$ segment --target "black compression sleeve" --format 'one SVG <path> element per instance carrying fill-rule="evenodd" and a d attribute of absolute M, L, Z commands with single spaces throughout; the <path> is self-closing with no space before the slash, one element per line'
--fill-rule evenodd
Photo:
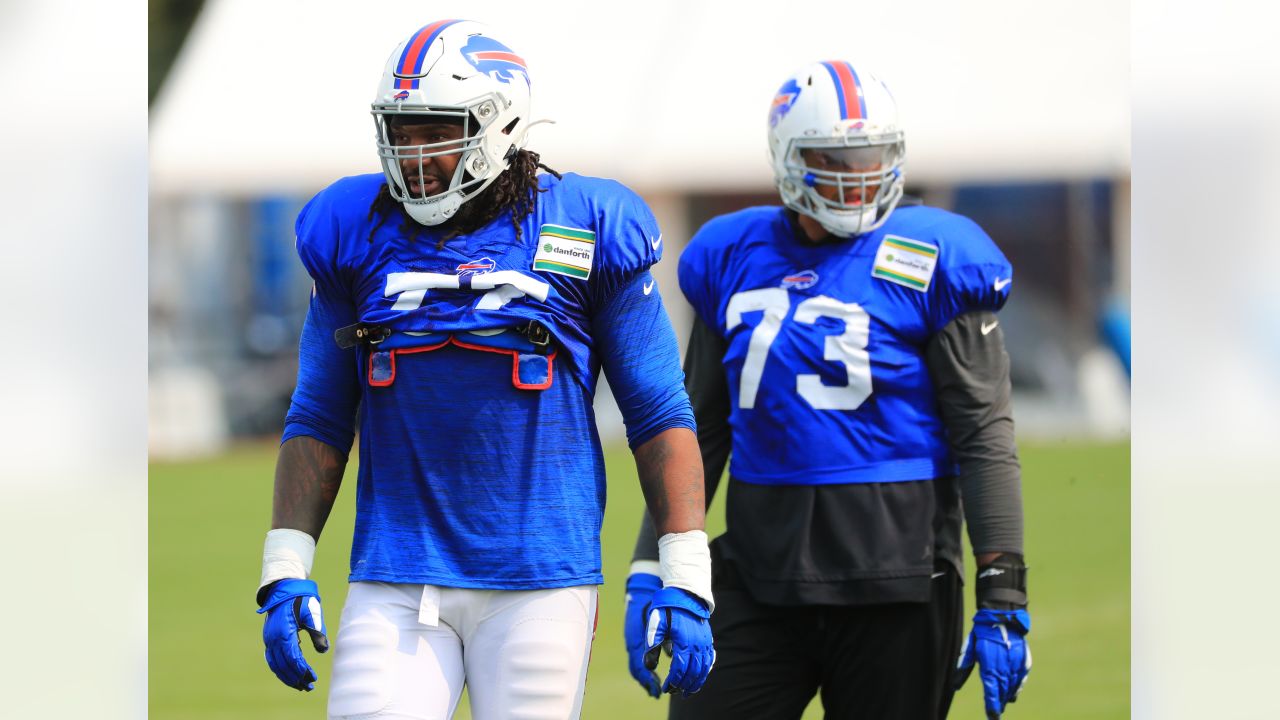
<path fill-rule="evenodd" d="M 684 362 L 685 384 L 697 425 L 697 437 L 703 461 L 706 504 L 710 506 L 729 455 L 731 444 L 731 430 L 729 424 L 730 403 L 728 387 L 722 363 L 727 343 L 699 318 L 695 317 Z M 643 516 L 632 560 L 658 560 L 657 535 L 651 519 L 646 511 Z"/>
<path fill-rule="evenodd" d="M 961 497 L 970 540 L 975 554 L 999 552 L 1023 554 L 1023 521 L 1020 469 L 1016 451 L 1010 396 L 1009 361 L 996 315 L 986 311 L 967 313 L 956 318 L 931 339 L 926 350 L 926 359 L 935 388 L 941 415 L 947 430 L 953 452 L 960 466 Z"/>

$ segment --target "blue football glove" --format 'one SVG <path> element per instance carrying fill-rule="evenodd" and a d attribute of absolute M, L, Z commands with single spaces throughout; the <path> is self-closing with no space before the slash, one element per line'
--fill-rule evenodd
<path fill-rule="evenodd" d="M 666 649 L 672 657 L 667 678 L 661 688 L 662 692 L 681 691 L 687 696 L 700 690 L 715 663 L 715 653 L 709 620 L 710 612 L 706 605 L 694 595 L 680 588 L 669 587 L 656 591 L 651 598 L 648 612 L 644 666 L 650 670 L 656 669 L 661 649 Z"/>
<path fill-rule="evenodd" d="M 1029 613 L 1025 609 L 1013 610 L 980 609 L 975 615 L 972 629 L 962 650 L 957 669 L 956 690 L 960 688 L 968 678 L 976 663 L 982 681 L 986 711 L 989 720 L 998 720 L 1005 709 L 1006 704 L 1015 701 L 1032 666 L 1032 657 L 1024 636 L 1029 632 L 1031 624 Z"/>
<path fill-rule="evenodd" d="M 657 698 L 661 695 L 660 680 L 650 667 L 645 664 L 647 619 L 651 597 L 662 588 L 662 582 L 658 575 L 637 572 L 630 575 L 626 585 L 626 605 L 624 619 L 624 633 L 630 673 L 652 697 Z"/>
<path fill-rule="evenodd" d="M 316 651 L 323 653 L 329 649 L 317 586 L 312 580 L 287 579 L 278 581 L 264 590 L 268 592 L 265 602 L 257 612 L 266 614 L 263 630 L 266 661 L 276 676 L 287 685 L 299 690 L 312 691 L 317 676 L 302 654 L 298 633 L 303 630 L 307 632 Z"/>

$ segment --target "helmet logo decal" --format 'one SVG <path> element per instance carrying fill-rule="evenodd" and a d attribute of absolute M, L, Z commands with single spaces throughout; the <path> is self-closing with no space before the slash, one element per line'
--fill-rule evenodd
<path fill-rule="evenodd" d="M 456 20 L 441 20 L 423 27 L 411 37 L 407 43 L 396 67 L 396 89 L 418 89 L 424 60 L 428 49 L 434 41 L 445 28 L 460 21 Z"/>
<path fill-rule="evenodd" d="M 495 263 L 490 257 L 484 257 L 478 260 L 465 262 L 457 266 L 456 271 L 459 277 L 463 277 L 482 274 L 494 271 Z"/>
<path fill-rule="evenodd" d="M 818 281 L 819 277 L 815 270 L 809 269 L 786 276 L 782 280 L 780 286 L 785 289 L 789 288 L 802 289 L 806 289 L 812 286 Z"/>
<path fill-rule="evenodd" d="M 790 110 L 796 101 L 801 90 L 794 79 L 789 79 L 779 90 L 772 102 L 769 117 L 770 127 L 775 127 L 778 123 Z"/>
<path fill-rule="evenodd" d="M 833 81 L 841 114 L 841 119 L 859 119 L 867 117 L 866 103 L 858 76 L 850 63 L 842 61 L 824 61 L 822 64 L 830 75 Z"/>
<path fill-rule="evenodd" d="M 406 90 L 402 90 L 395 94 L 393 98 L 395 100 L 406 100 L 409 96 L 409 92 Z"/>
<path fill-rule="evenodd" d="M 470 36 L 461 51 L 463 57 L 480 72 L 485 74 L 498 81 L 508 83 L 515 79 L 515 72 L 523 75 L 527 84 L 530 83 L 525 61 L 503 44 L 482 35 Z"/>

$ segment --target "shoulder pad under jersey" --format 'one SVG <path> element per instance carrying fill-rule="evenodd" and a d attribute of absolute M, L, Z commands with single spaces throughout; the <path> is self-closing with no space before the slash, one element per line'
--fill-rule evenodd
<path fill-rule="evenodd" d="M 663 241 L 657 221 L 645 201 L 631 189 L 616 181 L 567 173 L 558 181 L 552 179 L 545 184 L 553 197 L 538 199 L 544 205 L 543 224 L 563 223 L 567 228 L 592 232 L 595 246 L 590 280 L 607 294 L 631 277 L 658 262 L 661 258 Z"/>
<path fill-rule="evenodd" d="M 974 311 L 999 311 L 1008 299 L 1012 283 L 1012 266 L 988 234 L 969 218 L 937 208 L 918 206 L 897 210 L 886 225 L 883 242 L 917 243 L 926 253 L 936 251 L 936 260 L 927 292 L 930 324 L 935 331 L 940 330 L 958 315 Z"/>
<path fill-rule="evenodd" d="M 349 256 L 367 251 L 358 241 L 365 241 L 368 231 L 368 217 L 370 206 L 385 181 L 380 173 L 341 178 L 315 195 L 300 211 L 295 224 L 296 250 L 305 268 L 318 285 L 335 286 L 341 283 L 342 268 L 348 266 L 352 260 Z"/>

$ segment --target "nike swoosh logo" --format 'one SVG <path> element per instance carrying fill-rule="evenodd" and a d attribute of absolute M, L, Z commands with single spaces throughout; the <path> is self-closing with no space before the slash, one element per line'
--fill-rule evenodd
<path fill-rule="evenodd" d="M 662 239 L 661 233 L 657 238 L 650 241 L 651 247 L 655 252 L 660 246 Z"/>
<path fill-rule="evenodd" d="M 990 333 L 994 329 L 998 326 L 998 320 L 989 324 L 983 323 L 981 326 L 981 332 L 984 336 Z"/>
<path fill-rule="evenodd" d="M 944 572 L 937 572 L 932 574 L 931 575 L 931 579 L 936 579 L 944 575 L 946 573 Z"/>
<path fill-rule="evenodd" d="M 656 281 L 650 281 L 644 285 L 643 290 L 645 295 L 649 295 L 654 287 Z"/>
<path fill-rule="evenodd" d="M 1012 278 L 1002 280 L 998 278 L 994 282 L 994 289 L 997 293 L 1002 290 L 1012 282 Z"/>

